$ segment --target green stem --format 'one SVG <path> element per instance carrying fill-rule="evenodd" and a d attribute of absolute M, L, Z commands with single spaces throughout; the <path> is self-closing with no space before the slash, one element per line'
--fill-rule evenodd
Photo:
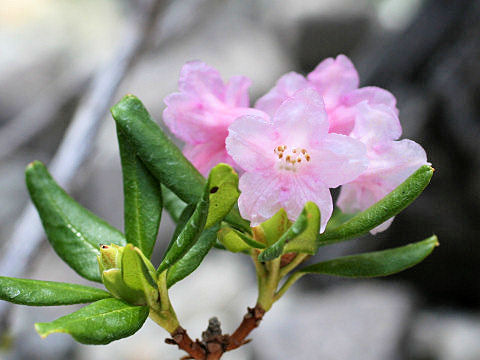
<path fill-rule="evenodd" d="M 151 319 L 170 333 L 173 333 L 176 329 L 180 327 L 179 323 L 172 305 L 171 304 L 168 294 L 168 291 L 166 281 L 166 277 L 167 271 L 163 271 L 163 272 L 159 274 L 157 282 L 159 294 L 159 306 L 151 306 L 149 315 Z"/>
<path fill-rule="evenodd" d="M 270 309 L 274 302 L 274 298 L 277 287 L 280 279 L 279 274 L 281 260 L 282 259 L 278 258 L 273 260 L 266 263 L 268 270 L 264 276 L 258 276 L 259 282 L 259 293 L 258 297 L 257 304 L 267 312 Z"/>
<path fill-rule="evenodd" d="M 311 255 L 305 254 L 298 254 L 289 264 L 285 266 L 280 269 L 280 278 L 281 278 L 285 277 L 288 273 L 294 269 L 308 258 Z"/>
<path fill-rule="evenodd" d="M 305 273 L 296 272 L 289 277 L 279 290 L 279 291 L 275 293 L 273 300 L 273 302 L 275 302 L 280 299 L 287 290 L 298 280 L 302 277 Z"/>

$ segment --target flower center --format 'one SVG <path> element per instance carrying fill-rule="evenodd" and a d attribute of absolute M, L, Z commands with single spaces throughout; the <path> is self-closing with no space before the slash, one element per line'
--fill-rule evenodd
<path fill-rule="evenodd" d="M 274 152 L 278 158 L 277 163 L 278 168 L 283 170 L 292 171 L 296 172 L 301 166 L 311 160 L 310 156 L 305 148 L 300 148 L 294 147 L 290 149 L 286 145 L 283 145 L 275 147 Z"/>

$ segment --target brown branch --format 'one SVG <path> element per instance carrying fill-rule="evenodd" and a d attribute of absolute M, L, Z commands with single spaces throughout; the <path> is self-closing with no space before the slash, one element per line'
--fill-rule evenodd
<path fill-rule="evenodd" d="M 202 335 L 202 341 L 198 340 L 193 341 L 188 335 L 186 330 L 181 327 L 177 328 L 171 335 L 173 337 L 164 341 L 168 344 L 176 345 L 190 355 L 181 359 L 208 360 L 219 360 L 225 352 L 233 350 L 251 341 L 245 338 L 257 327 L 265 314 L 265 310 L 258 305 L 253 308 L 249 308 L 241 323 L 232 335 L 222 334 L 219 322 L 217 318 L 210 319 L 208 328 Z"/>

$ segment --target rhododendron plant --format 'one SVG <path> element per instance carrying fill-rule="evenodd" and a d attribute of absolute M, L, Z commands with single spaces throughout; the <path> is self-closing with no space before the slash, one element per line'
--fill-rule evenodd
<path fill-rule="evenodd" d="M 359 278 L 391 275 L 411 267 L 429 255 L 438 243 L 436 237 L 392 249 L 352 255 L 304 265 L 322 247 L 386 229 L 394 217 L 418 197 L 430 181 L 433 171 L 421 146 L 410 140 L 400 140 L 401 128 L 395 98 L 388 91 L 373 87 L 358 88 L 359 76 L 350 60 L 342 55 L 321 62 L 307 77 L 294 73 L 285 74 L 270 91 L 259 99 L 254 108 L 249 106 L 248 88 L 251 81 L 241 76 L 233 77 L 225 84 L 216 70 L 199 61 L 188 62 L 180 72 L 179 91 L 165 98 L 164 122 L 173 133 L 186 143 L 182 152 L 166 135 L 135 96 L 127 95 L 110 110 L 116 123 L 124 187 L 124 233 L 117 230 L 80 205 L 63 191 L 40 162 L 32 162 L 26 169 L 27 188 L 40 216 L 49 241 L 58 255 L 81 277 L 104 284 L 106 291 L 93 287 L 48 281 L 0 277 L 0 298 L 17 304 L 46 306 L 91 303 L 75 312 L 50 322 L 34 324 L 41 337 L 59 332 L 68 333 L 81 343 L 104 344 L 134 334 L 149 317 L 171 335 L 165 342 L 178 346 L 192 359 L 220 359 L 223 354 L 247 343 L 249 334 L 293 284 L 307 273 Z M 222 333 L 219 321 L 213 317 L 201 340 L 192 340 L 182 325 L 169 296 L 175 284 L 193 273 L 211 249 L 249 256 L 257 272 L 258 298 L 231 335 Z M 160 262 L 151 258 L 156 241 L 162 212 L 165 207 L 177 226 Z M 332 216 L 334 207 L 330 190 L 340 186 L 339 210 Z"/>

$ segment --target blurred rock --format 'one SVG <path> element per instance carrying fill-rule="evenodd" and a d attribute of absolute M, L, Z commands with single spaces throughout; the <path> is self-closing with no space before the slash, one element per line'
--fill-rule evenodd
<path fill-rule="evenodd" d="M 447 360 L 476 360 L 480 359 L 480 315 L 476 314 L 454 311 L 425 311 L 416 316 L 412 330 L 406 342 L 409 346 L 405 347 L 409 350 L 409 359 L 418 360 L 424 359 Z"/>
<path fill-rule="evenodd" d="M 412 312 L 414 296 L 408 288 L 374 282 L 358 282 L 354 285 L 333 287 L 325 291 L 305 294 L 294 290 L 289 293 L 267 313 L 261 326 L 256 332 L 253 344 L 257 358 L 268 360 L 285 360 L 289 359 L 302 360 L 318 359 L 327 360 L 390 360 L 401 359 L 399 352 L 400 342 Z"/>

